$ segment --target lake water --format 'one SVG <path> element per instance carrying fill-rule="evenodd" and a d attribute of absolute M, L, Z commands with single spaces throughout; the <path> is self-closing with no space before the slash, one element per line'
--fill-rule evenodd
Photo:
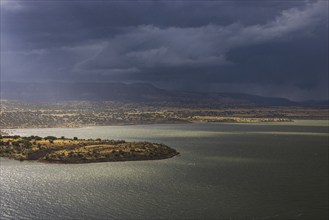
<path fill-rule="evenodd" d="M 248 219 L 252 218 L 269 219 L 328 219 L 328 121 L 298 121 L 291 123 L 224 124 L 189 124 L 167 125 L 116 126 L 76 128 L 22 129 L 9 131 L 21 135 L 35 135 L 44 136 L 51 135 L 68 137 L 122 139 L 129 141 L 147 141 L 164 143 L 178 150 L 182 154 L 170 159 L 151 161 L 123 162 L 83 164 L 45 164 L 37 162 L 22 162 L 1 158 L 0 162 L 1 192 L 1 209 L 0 219 L 107 219 L 111 218 L 128 219 L 211 219 Z"/>

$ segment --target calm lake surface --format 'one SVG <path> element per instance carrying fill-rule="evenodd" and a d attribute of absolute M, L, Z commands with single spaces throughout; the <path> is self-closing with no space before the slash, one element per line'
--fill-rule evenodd
<path fill-rule="evenodd" d="M 51 135 L 68 137 L 122 139 L 129 141 L 147 141 L 164 143 L 178 150 L 182 154 L 170 159 L 154 161 L 93 163 L 94 164 L 47 164 L 36 162 L 22 162 L 0 158 L 1 198 L 0 219 L 107 219 L 111 218 L 128 219 L 192 219 L 223 219 L 227 218 L 242 219 L 258 218 L 263 219 L 328 219 L 328 121 L 297 121 L 292 123 L 228 124 L 224 123 L 204 124 L 118 126 L 75 128 L 29 129 L 9 130 L 15 134 L 44 136 Z"/>

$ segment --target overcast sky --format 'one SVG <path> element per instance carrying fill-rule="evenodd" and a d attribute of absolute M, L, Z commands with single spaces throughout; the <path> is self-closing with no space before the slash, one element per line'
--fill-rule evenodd
<path fill-rule="evenodd" d="M 75 1 L 7 1 L 1 0 L 1 81 L 75 81 L 148 82 L 162 88 L 195 91 L 238 92 L 270 96 L 286 97 L 295 100 L 318 99 L 328 99 L 328 1 L 293 1 L 289 0 L 241 1 Z"/>

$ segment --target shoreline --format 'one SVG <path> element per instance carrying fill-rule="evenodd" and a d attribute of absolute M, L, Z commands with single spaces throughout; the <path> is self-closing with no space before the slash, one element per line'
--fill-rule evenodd
<path fill-rule="evenodd" d="M 74 129 L 79 128 L 98 127 L 103 127 L 114 126 L 112 127 L 119 126 L 117 127 L 126 126 L 132 126 L 155 125 L 168 125 L 183 124 L 187 124 L 200 123 L 198 122 L 185 121 L 183 122 L 176 122 L 158 123 L 135 123 L 137 124 L 131 123 L 122 123 L 105 125 L 99 124 L 101 125 L 93 124 L 94 125 L 89 124 L 73 126 L 53 126 L 39 127 L 35 126 L 25 127 L 20 127 L 4 128 L 0 128 L 0 131 L 5 132 L 8 130 L 27 129 L 39 129 L 58 128 L 70 128 Z"/>
<path fill-rule="evenodd" d="M 181 154 L 178 152 L 175 153 L 171 155 L 168 155 L 168 157 L 164 157 L 148 158 L 147 159 L 145 158 L 142 159 L 138 158 L 134 159 L 130 158 L 131 159 L 117 160 L 111 160 L 103 159 L 105 160 L 86 161 L 69 161 L 51 160 L 53 161 L 47 160 L 28 160 L 30 159 L 24 160 L 20 160 L 13 158 L 15 157 L 10 157 L 0 156 L 0 158 L 21 162 L 39 162 L 47 164 L 86 164 L 95 163 L 114 162 L 125 162 L 136 161 L 134 162 L 143 161 L 148 161 L 163 160 L 172 158 L 176 156 L 180 156 Z"/>
<path fill-rule="evenodd" d="M 214 119 L 208 120 L 190 120 L 172 121 L 157 123 L 159 122 L 151 123 L 120 123 L 104 125 L 105 124 L 96 125 L 98 124 L 85 124 L 73 126 L 67 126 L 63 125 L 55 126 L 32 126 L 16 127 L 4 128 L 0 128 L 0 131 L 6 132 L 6 130 L 27 129 L 36 129 L 59 128 L 81 128 L 92 127 L 123 126 L 130 126 L 157 125 L 164 125 L 187 124 L 193 124 L 216 123 L 246 123 L 244 124 L 260 123 L 293 122 L 296 120 L 329 120 L 329 119 L 297 119 L 275 118 L 242 118 L 236 117 L 235 116 L 233 120 L 232 117 L 228 118 L 227 118 L 215 120 Z M 253 119 L 250 121 L 246 121 L 250 119 Z"/>
<path fill-rule="evenodd" d="M 118 160 L 110 160 L 106 159 L 102 160 L 103 159 L 92 161 L 69 161 L 51 160 L 53 161 L 45 160 L 24 160 L 27 161 L 32 162 L 34 161 L 49 164 L 84 164 L 95 163 L 114 162 L 120 162 L 139 161 L 147 161 L 162 160 L 169 159 L 179 155 L 181 154 L 178 152 L 174 153 L 176 154 L 168 155 L 168 157 L 163 157 L 145 158 L 139 158 L 133 159 L 133 158 Z M 13 158 L 3 157 L 1 158 L 6 158 L 16 160 Z"/>
<path fill-rule="evenodd" d="M 263 124 L 272 123 L 291 123 L 301 121 L 328 121 L 329 124 L 329 119 L 292 119 L 294 120 L 286 121 L 269 121 L 249 122 L 227 121 L 188 121 L 184 122 L 164 123 L 159 123 L 131 124 L 124 123 L 107 125 L 90 125 L 68 126 L 59 126 L 39 127 L 35 126 L 26 127 L 4 128 L 0 128 L 0 131 L 3 133 L 11 134 L 10 132 L 14 130 L 29 129 L 72 129 L 83 128 L 104 127 L 114 127 L 119 126 L 117 127 L 130 126 L 137 126 L 158 125 L 178 125 L 183 124 L 181 125 L 188 124 L 217 124 L 215 123 L 222 124 L 250 124 L 265 123 Z"/>

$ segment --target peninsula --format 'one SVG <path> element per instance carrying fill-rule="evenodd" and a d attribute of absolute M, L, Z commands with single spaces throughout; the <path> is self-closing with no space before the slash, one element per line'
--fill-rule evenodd
<path fill-rule="evenodd" d="M 176 150 L 169 147 L 163 144 L 144 142 L 128 142 L 121 140 L 117 140 L 87 139 L 79 139 L 75 137 L 71 139 L 63 137 L 59 138 L 52 136 L 48 136 L 43 138 L 38 136 L 20 137 L 22 136 L 0 136 L 0 157 L 5 157 L 22 161 L 27 160 L 34 160 L 42 162 L 57 163 L 87 163 L 100 162 L 121 161 L 154 160 L 170 158 L 179 154 Z"/>

